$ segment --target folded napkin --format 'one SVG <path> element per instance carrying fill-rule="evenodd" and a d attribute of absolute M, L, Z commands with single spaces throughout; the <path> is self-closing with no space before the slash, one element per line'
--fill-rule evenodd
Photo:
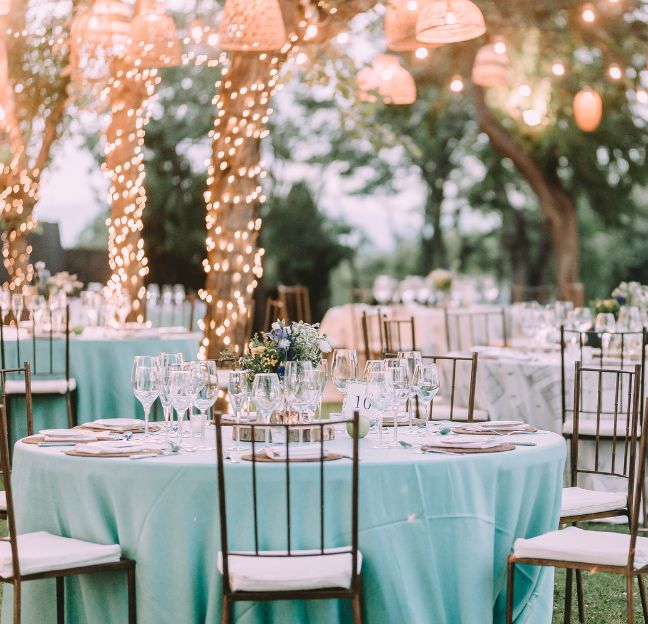
<path fill-rule="evenodd" d="M 296 446 L 291 445 L 289 453 L 289 457 L 292 459 L 310 459 L 319 458 L 321 453 L 321 449 L 319 444 L 312 444 L 314 445 Z M 285 460 L 287 455 L 287 450 L 285 446 L 279 446 L 275 447 L 267 447 L 262 450 L 270 459 L 279 460 Z M 326 457 L 328 453 L 327 449 L 324 449 L 324 456 Z"/>
<path fill-rule="evenodd" d="M 91 454 L 95 454 L 99 456 L 103 454 L 110 455 L 122 454 L 127 455 L 137 452 L 147 450 L 141 442 L 123 441 L 96 441 L 83 445 L 81 450 L 85 453 Z"/>
<path fill-rule="evenodd" d="M 80 426 L 93 429 L 103 429 L 117 431 L 123 431 L 142 430 L 145 424 L 143 420 L 130 418 L 109 418 L 105 419 L 100 419 L 83 424 Z"/>
<path fill-rule="evenodd" d="M 80 432 L 77 436 L 61 436 L 43 435 L 43 443 L 59 443 L 63 442 L 68 443 L 84 443 L 101 440 L 102 439 L 100 435 L 95 433 L 90 433 L 86 436 L 84 432 Z"/>
<path fill-rule="evenodd" d="M 522 430 L 528 426 L 527 424 L 521 421 L 487 421 L 489 422 L 469 423 L 460 426 L 462 429 L 478 431 L 487 430 L 509 430 L 513 429 L 518 430 Z"/>
<path fill-rule="evenodd" d="M 78 429 L 44 429 L 39 431 L 38 433 L 46 438 L 50 438 L 58 440 L 78 439 L 79 438 L 96 439 L 96 434 L 92 432 Z"/>
<path fill-rule="evenodd" d="M 469 449 L 473 448 L 480 449 L 485 449 L 499 446 L 503 443 L 488 436 L 472 436 L 450 435 L 431 439 L 432 440 L 426 442 L 426 446 L 441 448 L 447 447 L 452 448 L 462 448 Z"/>

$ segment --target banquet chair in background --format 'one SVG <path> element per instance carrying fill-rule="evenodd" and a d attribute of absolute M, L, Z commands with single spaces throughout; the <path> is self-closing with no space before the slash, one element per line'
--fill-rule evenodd
<path fill-rule="evenodd" d="M 512 303 L 520 303 L 536 301 L 541 304 L 544 305 L 551 303 L 556 297 L 554 286 L 548 285 L 533 286 L 529 285 L 515 284 L 512 289 Z"/>
<path fill-rule="evenodd" d="M 76 409 L 76 394 L 77 386 L 76 379 L 71 375 L 70 356 L 70 308 L 66 305 L 62 331 L 54 331 L 54 318 L 51 310 L 49 310 L 49 329 L 40 334 L 32 329 L 30 338 L 21 339 L 19 331 L 16 335 L 16 369 L 22 365 L 21 355 L 30 362 L 31 384 L 30 388 L 32 397 L 45 398 L 65 397 L 68 425 L 71 428 L 77 424 Z M 2 391 L 7 397 L 7 409 L 10 414 L 10 401 L 13 396 L 25 396 L 25 385 L 20 381 L 7 379 Z M 6 349 L 7 345 L 2 324 L 0 324 L 0 347 L 2 368 L 6 369 L 9 365 Z M 63 341 L 62 353 L 57 347 Z M 32 328 L 34 319 L 33 311 L 31 312 Z"/>
<path fill-rule="evenodd" d="M 311 323 L 312 319 L 310 299 L 310 295 L 308 289 L 302 285 L 288 286 L 279 283 L 277 288 L 279 300 L 283 305 L 286 322 L 294 322 L 302 321 L 306 323 Z"/>
<path fill-rule="evenodd" d="M 56 535 L 43 531 L 19 534 L 16 527 L 11 480 L 11 467 L 4 405 L 0 405 L 0 469 L 4 480 L 6 501 L 7 537 L 0 538 L 0 582 L 13 585 L 13 624 L 21 624 L 21 591 L 23 582 L 44 579 L 56 579 L 56 604 L 57 624 L 65 624 L 65 577 L 105 572 L 126 571 L 127 578 L 128 624 L 136 624 L 135 561 L 123 558 L 119 544 L 103 545 Z"/>
<path fill-rule="evenodd" d="M 415 317 L 411 317 L 404 319 L 390 319 L 385 316 L 382 320 L 383 329 L 382 334 L 384 340 L 383 349 L 388 352 L 409 351 L 417 351 L 416 342 Z"/>
<path fill-rule="evenodd" d="M 375 313 L 362 312 L 361 322 L 363 343 L 364 360 L 381 359 L 386 349 L 384 330 L 384 321 L 387 317 L 378 306 Z"/>
<path fill-rule="evenodd" d="M 276 321 L 280 319 L 286 320 L 284 304 L 276 299 L 268 298 L 266 302 L 263 328 L 266 332 L 270 331 L 272 324 Z"/>
<path fill-rule="evenodd" d="M 373 290 L 370 288 L 352 288 L 351 291 L 351 304 L 372 304 L 374 299 L 373 294 Z"/>
<path fill-rule="evenodd" d="M 507 346 L 507 329 L 505 312 L 504 308 L 490 310 L 452 309 L 444 307 L 444 313 L 447 348 L 449 352 L 472 350 L 476 345 L 487 346 Z"/>
<path fill-rule="evenodd" d="M 583 367 L 580 362 L 575 362 L 573 418 L 566 428 L 566 436 L 570 441 L 570 487 L 563 489 L 559 524 L 574 524 L 581 522 L 623 516 L 629 521 L 636 468 L 641 370 L 639 365 L 635 365 L 634 370 L 619 370 Z M 579 619 L 584 622 L 584 607 L 582 577 L 581 571 L 577 569 L 576 573 Z M 572 581 L 572 570 L 566 570 L 566 613 L 571 612 Z M 603 479 L 609 484 L 615 481 L 619 483 L 619 488 L 614 490 L 596 489 L 596 478 Z M 584 394 L 581 388 L 588 388 Z"/>
<path fill-rule="evenodd" d="M 25 399 L 26 436 L 33 436 L 33 420 L 31 382 L 31 370 L 29 362 L 25 362 L 23 368 L 7 369 L 0 369 L 0 384 L 1 402 L 4 407 L 7 418 L 7 435 L 9 440 L 11 440 L 11 427 L 13 420 L 10 416 L 7 389 L 9 384 L 15 386 L 22 383 L 24 387 L 23 392 Z M 2 506 L 3 501 L 0 494 L 0 510 L 7 508 Z M 12 453 L 12 449 L 10 449 L 10 456 Z"/>
<path fill-rule="evenodd" d="M 548 566 L 570 570 L 613 573 L 626 576 L 626 611 L 628 624 L 634 623 L 634 577 L 637 576 L 644 620 L 648 623 L 648 607 L 645 587 L 642 575 L 648 573 L 648 537 L 638 537 L 639 527 L 639 514 L 645 479 L 646 446 L 648 431 L 648 402 L 643 413 L 639 446 L 639 459 L 636 466 L 637 476 L 630 488 L 632 494 L 628 499 L 628 508 L 630 515 L 630 532 L 625 534 L 612 532 L 587 530 L 571 526 L 530 538 L 515 540 L 513 552 L 508 558 L 506 622 L 512 624 L 514 616 L 515 565 L 536 566 Z M 569 622 L 571 599 L 570 594 L 566 599 L 565 622 Z"/>
<path fill-rule="evenodd" d="M 362 623 L 362 556 L 358 548 L 358 434 L 359 414 L 356 410 L 352 420 L 344 421 L 353 424 L 353 448 L 350 469 L 350 545 L 330 545 L 335 539 L 332 534 L 347 534 L 347 529 L 327 527 L 326 500 L 326 453 L 323 439 L 326 425 L 325 421 L 306 424 L 279 424 L 270 426 L 274 436 L 279 434 L 285 443 L 278 446 L 284 451 L 283 460 L 271 460 L 276 470 L 271 469 L 274 499 L 282 492 L 286 502 L 284 519 L 265 511 L 258 492 L 264 492 L 263 475 L 257 465 L 265 460 L 255 450 L 264 443 L 254 444 L 258 434 L 265 430 L 265 424 L 249 423 L 252 444 L 249 465 L 251 474 L 252 516 L 253 524 L 251 535 L 243 535 L 239 523 L 234 538 L 238 544 L 249 543 L 247 550 L 230 550 L 227 479 L 234 473 L 224 468 L 223 422 L 217 414 L 216 437 L 221 551 L 218 555 L 218 569 L 222 576 L 222 624 L 228 624 L 233 620 L 233 603 L 243 601 L 350 599 L 354 624 Z M 298 457 L 300 433 L 304 430 L 320 430 L 319 456 L 307 460 L 318 464 L 317 470 L 308 470 L 319 483 L 319 523 L 304 526 L 309 535 L 297 537 L 294 528 L 301 525 L 290 520 L 298 506 L 290 503 L 302 495 L 291 486 L 291 463 Z M 283 550 L 264 550 L 261 542 L 284 545 Z M 338 478 L 344 475 L 336 465 L 335 497 L 340 497 Z M 282 530 L 276 529 L 278 521 L 285 530 L 285 540 Z M 317 492 L 318 484 L 314 482 L 311 489 Z M 236 497 L 240 499 L 242 491 L 235 491 Z M 310 549 L 303 549 L 305 538 Z"/>

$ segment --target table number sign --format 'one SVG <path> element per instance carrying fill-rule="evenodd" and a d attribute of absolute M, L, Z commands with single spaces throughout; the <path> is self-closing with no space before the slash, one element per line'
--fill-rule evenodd
<path fill-rule="evenodd" d="M 366 384 L 359 382 L 349 383 L 348 386 L 343 415 L 345 419 L 352 419 L 355 410 L 359 410 L 360 415 L 364 415 L 369 417 L 374 416 L 378 416 L 378 412 L 370 403 L 366 396 Z"/>

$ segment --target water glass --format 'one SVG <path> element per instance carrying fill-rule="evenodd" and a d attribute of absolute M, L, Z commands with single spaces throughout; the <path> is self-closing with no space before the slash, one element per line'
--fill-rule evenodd
<path fill-rule="evenodd" d="M 388 445 L 383 442 L 383 416 L 390 403 L 391 397 L 387 383 L 387 374 L 385 370 L 371 370 L 368 374 L 365 383 L 365 394 L 370 406 L 374 408 L 378 413 L 378 420 L 377 424 L 378 432 L 378 444 L 373 448 L 386 448 Z"/>
<path fill-rule="evenodd" d="M 244 370 L 242 371 L 232 371 L 229 375 L 227 390 L 230 404 L 234 413 L 236 423 L 234 439 L 235 445 L 228 450 L 234 450 L 238 451 L 242 450 L 240 443 L 240 425 L 241 417 L 249 398 L 249 371 Z"/>
<path fill-rule="evenodd" d="M 178 434 L 179 444 L 182 445 L 183 429 L 183 422 L 186 414 L 195 399 L 195 384 L 192 371 L 184 369 L 182 370 L 172 370 L 169 375 L 169 395 L 172 405 L 178 416 Z"/>
<path fill-rule="evenodd" d="M 261 415 L 266 424 L 265 433 L 265 441 L 267 445 L 270 442 L 269 429 L 270 418 L 273 412 L 280 407 L 284 399 L 283 392 L 277 373 L 261 373 L 256 375 L 252 386 L 251 397 L 257 410 Z"/>
<path fill-rule="evenodd" d="M 356 349 L 336 349 L 333 354 L 332 377 L 333 383 L 337 390 L 343 394 L 343 404 L 346 400 L 347 389 L 349 384 L 355 382 L 358 378 L 358 361 Z"/>
<path fill-rule="evenodd" d="M 159 391 L 159 371 L 157 365 L 149 366 L 139 365 L 135 363 L 133 367 L 132 380 L 133 390 L 136 397 L 140 402 L 144 410 L 145 429 L 144 436 L 145 441 L 149 439 L 149 432 L 148 427 L 150 410 L 158 395 Z"/>
<path fill-rule="evenodd" d="M 416 395 L 416 388 L 414 384 L 414 373 L 417 366 L 421 363 L 422 359 L 421 353 L 418 351 L 399 351 L 397 357 L 400 361 L 405 362 L 409 386 L 409 390 L 407 400 L 409 423 L 408 433 L 414 433 L 413 424 L 414 415 L 413 404 L 413 400 Z"/>
<path fill-rule="evenodd" d="M 430 409 L 432 401 L 438 393 L 440 388 L 440 379 L 437 365 L 433 363 L 428 364 L 422 363 L 417 366 L 414 375 L 414 383 L 417 395 L 423 404 L 426 416 L 426 421 L 430 421 Z"/>

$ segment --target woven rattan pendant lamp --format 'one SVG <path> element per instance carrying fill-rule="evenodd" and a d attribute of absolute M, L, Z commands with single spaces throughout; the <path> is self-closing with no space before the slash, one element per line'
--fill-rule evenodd
<path fill-rule="evenodd" d="M 180 64 L 181 58 L 181 48 L 173 18 L 166 13 L 162 0 L 140 0 L 138 11 L 133 20 L 131 28 L 132 32 L 130 43 L 127 52 L 127 56 L 135 60 L 141 68 L 150 68 L 176 66 Z"/>
<path fill-rule="evenodd" d="M 416 26 L 420 4 L 426 0 L 389 0 L 386 10 L 384 22 L 384 27 L 387 44 L 387 48 L 394 51 L 413 51 L 420 47 L 435 48 L 442 44 L 424 44 L 416 39 Z"/>
<path fill-rule="evenodd" d="M 222 49 L 232 51 L 278 51 L 285 45 L 287 37 L 283 17 L 278 0 L 226 0 L 220 30 L 220 45 Z"/>
<path fill-rule="evenodd" d="M 469 40 L 483 35 L 486 31 L 484 17 L 479 7 L 469 0 L 427 0 L 422 2 L 419 12 L 416 27 L 416 37 L 418 41 L 427 44 L 439 44 L 454 43 Z"/>
<path fill-rule="evenodd" d="M 357 74 L 357 81 L 360 99 L 367 101 L 374 101 L 375 97 L 369 91 L 377 91 L 385 103 L 391 105 L 407 105 L 416 102 L 416 87 L 414 79 L 408 71 L 400 65 L 400 60 L 398 56 L 387 54 L 380 54 L 373 59 L 371 67 L 366 67 Z"/>
<path fill-rule="evenodd" d="M 501 43 L 497 44 L 488 44 L 479 49 L 474 61 L 472 71 L 472 82 L 480 86 L 490 88 L 503 88 L 507 86 L 508 82 L 509 58 L 505 46 Z"/>

